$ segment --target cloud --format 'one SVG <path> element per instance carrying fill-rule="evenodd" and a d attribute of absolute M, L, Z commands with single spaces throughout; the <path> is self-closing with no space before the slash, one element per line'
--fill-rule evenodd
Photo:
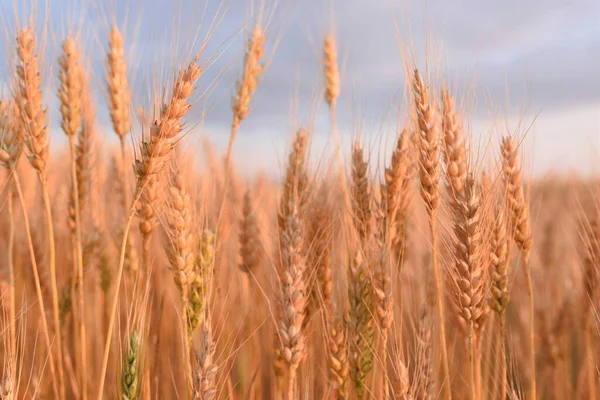
<path fill-rule="evenodd" d="M 280 0 L 268 33 L 268 46 L 281 39 L 252 103 L 250 117 L 241 124 L 244 136 L 262 141 L 267 137 L 277 140 L 289 134 L 295 118 L 302 122 L 315 122 L 320 131 L 329 132 L 326 110 L 322 103 L 321 40 L 333 27 L 337 36 L 342 82 L 339 112 L 340 127 L 349 135 L 356 122 L 364 122 L 368 130 L 396 117 L 388 110 L 398 108 L 405 85 L 405 68 L 397 37 L 396 23 L 403 42 L 410 52 L 410 62 L 415 61 L 422 70 L 428 61 L 465 102 L 470 118 L 482 125 L 492 117 L 507 112 L 517 118 L 523 116 L 530 121 L 537 117 L 538 125 L 555 132 L 548 135 L 561 139 L 554 127 L 565 125 L 559 121 L 586 120 L 585 129 L 594 128 L 589 122 L 600 101 L 600 27 L 597 22 L 600 11 L 600 3 L 595 0 L 528 0 L 507 0 L 500 2 L 464 0 L 411 0 L 399 2 L 391 0 L 336 0 L 331 13 L 330 1 L 312 0 L 293 2 Z M 109 2 L 95 2 L 94 7 L 107 13 L 108 17 L 94 15 L 94 29 L 106 25 L 116 10 L 118 23 L 127 20 L 128 43 L 135 45 L 135 53 L 130 52 L 132 81 L 136 82 L 136 98 L 147 103 L 156 85 L 156 76 L 171 77 L 173 69 L 180 64 L 190 38 L 199 30 L 201 39 L 207 31 L 210 19 L 220 5 L 220 1 L 208 1 L 203 25 L 198 25 L 205 6 L 193 0 L 183 0 L 174 10 L 161 0 L 134 0 L 126 7 L 120 4 L 112 11 Z M 207 51 L 213 61 L 201 82 L 202 90 L 210 84 L 215 84 L 205 105 L 207 134 L 221 142 L 226 141 L 231 117 L 230 100 L 242 66 L 244 35 L 252 25 L 247 0 L 236 0 L 227 3 L 227 11 Z M 91 46 L 99 86 L 103 81 L 104 57 Z M 104 44 L 106 34 L 102 32 L 92 39 Z M 578 141 L 582 142 L 584 133 L 575 128 L 569 135 L 580 135 Z M 53 12 L 57 19 L 52 26 L 61 26 L 60 13 Z M 100 109 L 104 103 L 102 99 L 98 117 L 106 119 L 108 115 Z M 53 1 L 51 10 L 61 9 L 62 4 Z M 600 135 L 597 125 L 595 131 L 584 134 Z M 202 110 L 196 108 L 193 115 L 198 116 Z"/>

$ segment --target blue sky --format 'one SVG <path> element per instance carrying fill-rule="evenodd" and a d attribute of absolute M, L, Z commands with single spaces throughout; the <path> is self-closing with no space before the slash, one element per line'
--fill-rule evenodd
<path fill-rule="evenodd" d="M 428 59 L 436 78 L 452 86 L 468 119 L 474 143 L 487 143 L 489 136 L 512 130 L 522 132 L 530 126 L 525 142 L 527 170 L 539 175 L 554 171 L 599 172 L 600 119 L 600 3 L 596 0 L 507 0 L 500 2 L 464 0 L 397 1 L 387 0 L 305 0 L 301 2 L 289 0 L 266 4 L 268 53 L 273 56 L 252 104 L 250 118 L 242 123 L 234 151 L 238 166 L 246 171 L 266 170 L 279 172 L 291 132 L 300 123 L 315 123 L 314 157 L 324 153 L 329 133 L 329 122 L 322 96 L 320 57 L 322 37 L 333 29 L 337 35 L 342 76 L 339 122 L 345 148 L 358 135 L 373 149 L 391 144 L 399 115 L 402 122 L 406 106 L 403 96 L 405 71 L 396 29 L 410 53 L 410 61 L 425 69 Z M 103 94 L 103 56 L 108 28 L 113 19 L 125 29 L 135 94 L 135 107 L 149 105 L 152 92 L 189 55 L 191 39 L 198 33 L 201 39 L 206 33 L 215 13 L 223 17 L 204 55 L 210 63 L 201 83 L 202 89 L 210 88 L 210 95 L 197 100 L 190 118 L 195 126 L 185 139 L 188 146 L 197 146 L 200 137 L 207 137 L 220 149 L 225 148 L 231 116 L 229 106 L 235 80 L 241 69 L 244 40 L 261 8 L 260 2 L 176 0 L 88 1 L 50 0 L 45 72 L 49 79 L 55 74 L 57 48 L 67 31 L 76 32 L 94 71 L 100 134 L 113 141 Z M 6 44 L 14 44 L 14 0 L 0 0 L 0 13 L 7 30 L 0 54 L 2 77 L 7 78 Z M 55 81 L 48 79 L 54 145 L 61 145 L 54 91 Z M 17 8 L 21 18 L 30 7 L 19 4 Z M 372 157 L 382 157 L 375 149 Z"/>

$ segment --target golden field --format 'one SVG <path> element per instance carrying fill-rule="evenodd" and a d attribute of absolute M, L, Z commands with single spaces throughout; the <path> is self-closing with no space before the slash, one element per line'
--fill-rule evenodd
<path fill-rule="evenodd" d="M 201 81 L 212 62 L 205 52 L 212 35 L 189 45 L 200 49 L 165 63 L 164 79 L 155 79 L 145 91 L 152 94 L 151 107 L 136 103 L 123 25 L 106 23 L 106 41 L 91 50 L 102 61 L 103 71 L 92 71 L 78 29 L 39 33 L 35 19 L 27 17 L 12 30 L 6 29 L 9 76 L 3 77 L 4 96 L 0 104 L 0 302 L 1 399 L 325 399 L 596 399 L 599 391 L 597 305 L 600 263 L 599 187 L 594 178 L 530 178 L 524 161 L 533 156 L 522 149 L 523 132 L 492 136 L 483 149 L 474 145 L 467 112 L 441 69 L 406 58 L 405 83 L 394 133 L 384 138 L 393 147 L 373 146 L 367 131 L 353 136 L 351 146 L 340 138 L 349 135 L 338 122 L 338 100 L 343 96 L 338 37 L 334 33 L 320 37 L 320 103 L 328 111 L 329 156 L 311 150 L 317 130 L 310 118 L 289 131 L 287 153 L 281 155 L 283 172 L 248 173 L 236 167 L 236 139 L 244 135 L 244 122 L 252 117 L 252 104 L 279 41 L 262 17 L 245 28 L 244 50 L 232 88 L 231 110 L 224 123 L 230 128 L 225 152 L 204 141 L 200 149 L 187 145 L 205 116 L 201 107 L 212 93 Z M 63 146 L 50 146 L 49 113 L 59 116 Z M 44 58 L 43 44 L 50 39 L 61 43 L 55 59 Z M 91 93 L 94 85 L 102 86 L 102 101 Z M 111 117 L 101 124 L 99 114 Z"/>

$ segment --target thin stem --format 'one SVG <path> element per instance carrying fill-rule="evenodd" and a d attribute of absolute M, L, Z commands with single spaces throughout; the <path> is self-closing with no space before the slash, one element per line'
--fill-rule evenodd
<path fill-rule="evenodd" d="M 483 399 L 482 393 L 482 377 L 481 354 L 482 341 L 481 338 L 476 335 L 475 340 L 475 360 L 476 366 L 475 364 L 476 370 L 476 391 L 478 399 Z"/>
<path fill-rule="evenodd" d="M 121 162 L 121 168 L 123 187 L 123 191 L 122 204 L 125 215 L 127 215 L 129 202 L 129 193 L 128 178 L 127 180 L 128 175 L 126 172 L 126 159 L 127 155 L 125 141 L 124 136 L 120 136 Z"/>
<path fill-rule="evenodd" d="M 337 161 L 338 161 L 338 171 L 344 199 L 344 202 L 347 209 L 351 209 L 351 204 L 350 195 L 344 171 L 344 166 L 343 155 L 341 151 L 341 143 L 338 130 L 337 122 L 336 105 L 335 100 L 330 106 L 330 114 L 332 133 Z"/>
<path fill-rule="evenodd" d="M 507 379 L 507 363 L 505 351 L 505 316 L 504 311 L 500 317 L 500 357 L 501 365 L 500 363 L 501 385 L 501 399 L 505 399 L 507 395 L 507 388 L 508 384 Z"/>
<path fill-rule="evenodd" d="M 597 396 L 596 390 L 595 369 L 593 358 L 593 351 L 587 351 L 586 360 L 586 374 L 588 389 L 588 394 L 587 398 L 591 400 L 596 400 Z M 591 333 L 590 328 L 589 319 L 586 317 L 584 329 L 585 341 L 585 348 L 589 350 L 593 349 Z"/>
<path fill-rule="evenodd" d="M 73 186 L 73 194 L 75 213 L 76 236 L 75 240 L 76 246 L 75 250 L 76 254 L 76 285 L 78 290 L 79 312 L 79 316 L 78 320 L 79 324 L 80 344 L 80 372 L 82 400 L 87 399 L 87 362 L 85 312 L 84 292 L 83 266 L 81 225 L 78 183 L 76 165 L 76 156 L 75 137 L 71 134 L 69 137 L 71 156 L 71 170 Z"/>
<path fill-rule="evenodd" d="M 526 279 L 527 290 L 529 302 L 530 324 L 530 358 L 531 378 L 530 395 L 532 400 L 536 400 L 536 360 L 535 337 L 535 321 L 534 304 L 533 289 L 531 273 L 531 269 L 529 261 L 529 252 L 522 252 L 522 261 Z"/>
<path fill-rule="evenodd" d="M 291 366 L 289 370 L 288 391 L 287 396 L 288 400 L 294 400 L 295 398 L 295 392 L 296 378 L 297 366 Z"/>
<path fill-rule="evenodd" d="M 150 247 L 151 243 L 152 233 L 150 232 L 151 233 L 143 234 L 142 243 L 142 266 L 141 270 L 145 272 L 148 272 L 150 267 L 150 263 L 149 259 L 150 253 Z"/>
<path fill-rule="evenodd" d="M 439 269 L 437 249 L 438 245 L 438 239 L 435 225 L 436 221 L 436 213 L 435 210 L 431 212 L 429 220 L 430 224 L 430 230 L 432 237 L 432 255 L 434 278 L 436 289 L 436 296 L 440 330 L 440 341 L 442 353 L 442 362 L 445 381 L 443 385 L 446 399 L 447 400 L 451 399 L 449 364 L 446 340 L 445 319 L 445 315 L 443 289 L 443 285 L 441 275 Z"/>
<path fill-rule="evenodd" d="M 468 341 L 469 351 L 470 373 L 470 379 L 471 399 L 476 400 L 477 398 L 476 372 L 475 338 L 473 322 L 472 319 L 469 323 Z"/>
<path fill-rule="evenodd" d="M 56 255 L 55 240 L 51 207 L 48 187 L 47 176 L 40 174 L 40 178 L 42 189 L 43 200 L 47 219 L 47 230 L 49 246 L 49 264 L 51 284 L 53 315 L 57 339 L 57 363 L 58 369 L 59 387 L 61 398 L 65 398 L 65 390 L 63 368 L 63 357 L 62 340 L 61 327 L 59 313 L 58 288 L 56 269 Z"/>
<path fill-rule="evenodd" d="M 99 389 L 97 399 L 102 400 L 103 396 L 104 385 L 109 359 L 112 336 L 118 304 L 120 290 L 124 266 L 128 235 L 135 212 L 135 207 L 143 191 L 141 188 L 137 190 L 129 211 L 129 215 L 127 219 L 121 245 L 120 256 L 116 282 L 114 298 L 111 307 L 107 335 L 104 348 L 104 352 L 99 383 Z"/>
<path fill-rule="evenodd" d="M 228 147 L 225 160 L 226 164 L 226 172 L 228 175 L 229 171 L 230 162 L 233 146 L 233 144 L 237 135 L 237 132 L 239 128 L 239 125 L 232 124 L 229 141 L 228 143 Z"/>
<path fill-rule="evenodd" d="M 380 384 L 382 397 L 384 400 L 389 398 L 389 389 L 387 373 L 387 349 L 388 335 L 386 331 L 387 330 L 383 330 L 381 334 L 381 341 L 382 353 L 381 357 L 382 369 L 381 380 Z"/>
<path fill-rule="evenodd" d="M 188 289 L 187 285 L 182 285 L 181 293 L 182 305 L 182 331 L 184 338 L 184 349 L 185 353 L 184 357 L 186 376 L 186 384 L 188 388 L 188 393 L 192 393 L 193 385 L 193 381 L 191 364 L 190 355 L 190 348 L 191 338 L 188 331 L 187 325 L 188 293 Z"/>
<path fill-rule="evenodd" d="M 42 293 L 38 269 L 37 263 L 35 257 L 34 247 L 25 203 L 19 178 L 15 169 L 11 171 L 19 199 L 23 215 L 30 256 L 34 278 L 38 303 L 40 310 L 40 315 L 45 338 L 48 349 L 50 370 L 52 378 L 54 394 L 56 399 L 63 398 L 59 394 L 60 387 L 56 385 L 57 381 L 54 360 L 45 311 L 44 301 Z M 60 336 L 58 336 L 57 342 L 60 342 Z"/>
<path fill-rule="evenodd" d="M 9 275 L 10 283 L 10 307 L 9 314 L 10 336 L 10 358 L 15 361 L 15 364 L 13 370 L 16 375 L 16 362 L 18 359 L 17 354 L 16 323 L 16 286 L 14 266 L 14 252 L 15 230 L 15 225 L 13 207 L 13 188 L 11 187 L 8 194 L 8 211 L 10 228 L 9 229 L 8 256 Z M 13 376 L 13 382 L 16 382 L 15 376 Z"/>

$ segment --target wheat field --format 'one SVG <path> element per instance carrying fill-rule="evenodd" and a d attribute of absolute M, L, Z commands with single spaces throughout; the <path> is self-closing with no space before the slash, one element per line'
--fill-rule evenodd
<path fill-rule="evenodd" d="M 4 26 L 6 63 L 0 111 L 0 399 L 447 399 L 596 399 L 599 386 L 597 313 L 600 260 L 600 189 L 594 177 L 533 179 L 528 172 L 524 132 L 505 130 L 480 146 L 468 124 L 471 116 L 438 62 L 418 63 L 406 55 L 397 123 L 385 140 L 393 146 L 374 146 L 368 132 L 352 136 L 338 120 L 338 100 L 344 97 L 342 45 L 334 32 L 318 36 L 319 106 L 327 110 L 328 128 L 321 133 L 310 118 L 281 133 L 288 142 L 280 170 L 248 174 L 236 167 L 236 140 L 244 135 L 244 122 L 252 117 L 253 97 L 258 93 L 280 39 L 262 10 L 233 42 L 245 50 L 235 62 L 237 78 L 230 83 L 231 105 L 224 124 L 230 127 L 226 149 L 218 148 L 205 139 L 201 148 L 188 145 L 208 111 L 203 108 L 213 92 L 203 77 L 213 64 L 207 50 L 227 5 L 209 22 L 209 34 L 187 44 L 187 53 L 156 66 L 163 71 L 144 87 L 150 103 L 139 102 L 130 65 L 135 48 L 126 42 L 126 26 L 107 14 L 101 43 L 86 47 L 76 16 L 71 27 L 54 31 L 44 24 L 43 10 L 14 17 L 18 23 Z M 329 137 L 327 157 L 312 148 L 316 134 Z M 50 40 L 58 44 L 54 59 L 44 49 Z M 59 132 L 51 132 L 50 115 L 56 115 Z M 91 68 L 90 57 L 101 60 L 102 70 Z M 53 135 L 61 135 L 60 145 L 50 144 Z"/>

